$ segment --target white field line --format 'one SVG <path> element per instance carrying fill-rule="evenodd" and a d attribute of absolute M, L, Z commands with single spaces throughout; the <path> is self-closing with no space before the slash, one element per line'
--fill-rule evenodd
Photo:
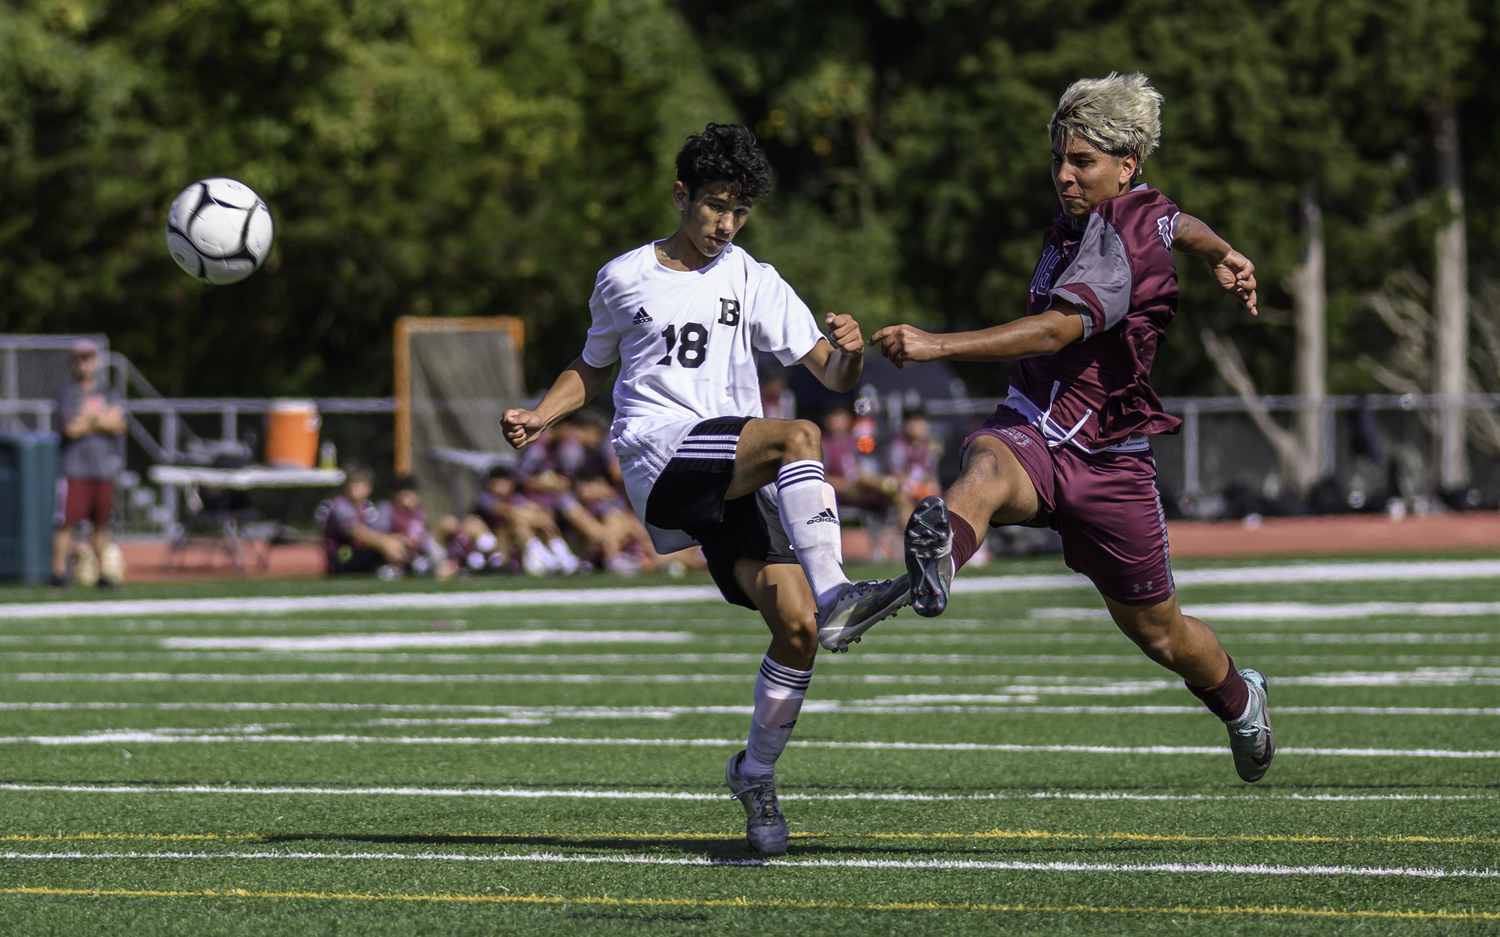
<path fill-rule="evenodd" d="M 625 675 L 573 674 L 433 674 L 277 673 L 267 674 L 138 672 L 134 673 L 74 673 L 56 672 L 0 673 L 0 680 L 36 683 L 120 683 L 143 682 L 282 684 L 331 683 L 419 684 L 547 684 L 551 683 L 574 684 L 604 683 L 641 684 L 754 683 L 755 671 L 740 674 L 647 674 Z M 867 675 L 824 674 L 819 677 L 819 683 L 850 683 L 870 685 L 932 685 L 962 683 L 996 684 L 1010 682 L 1010 677 L 994 675 Z"/>
<path fill-rule="evenodd" d="M 23 682 L 98 682 L 105 683 L 156 682 L 277 684 L 300 683 L 405 683 L 410 684 L 477 683 L 603 683 L 662 684 L 742 682 L 753 680 L 754 674 L 404 674 L 382 673 L 162 673 L 158 672 L 102 673 L 25 672 L 0 674 L 0 680 Z M 995 675 L 847 675 L 822 673 L 818 682 L 843 682 L 869 684 L 920 684 L 985 683 L 1008 684 L 1005 692 L 1017 694 L 1135 695 L 1180 689 L 1176 681 L 1152 678 L 1102 681 L 1074 681 L 1067 678 Z M 1500 686 L 1500 667 L 1454 666 L 1395 671 L 1350 671 L 1286 677 L 1271 675 L 1272 686 L 1371 687 L 1400 686 Z"/>
<path fill-rule="evenodd" d="M 207 852 L 163 851 L 92 852 L 76 851 L 33 852 L 11 851 L 0 853 L 0 859 L 41 861 L 198 860 L 244 861 L 249 860 L 519 863 L 727 868 L 837 868 L 914 871 L 983 871 L 1148 873 L 1236 875 L 1391 877 L 1434 879 L 1453 878 L 1500 879 L 1500 870 L 1311 865 L 1303 866 L 1215 863 L 1144 863 L 1140 864 L 932 859 L 921 860 L 857 859 L 721 859 L 699 856 L 604 855 L 540 853 L 417 853 L 268 851 L 211 853 Z"/>
<path fill-rule="evenodd" d="M 722 601 L 714 586 L 659 586 L 627 588 L 576 588 L 241 598 L 74 601 L 0 604 L 0 619 L 24 619 L 166 615 L 276 615 L 327 611 L 348 612 L 438 608 L 626 606 Z M 1463 561 L 1316 563 L 1177 571 L 1173 576 L 1179 585 L 1270 584 L 1336 582 L 1454 580 L 1500 578 L 1500 561 Z M 959 577 L 952 590 L 959 595 L 1033 591 L 1091 586 L 1086 578 L 1071 573 L 996 577 Z"/>
<path fill-rule="evenodd" d="M 328 634 L 315 636 L 251 637 L 171 637 L 160 639 L 159 646 L 169 649 L 290 651 L 302 652 L 412 648 L 527 647 L 546 644 L 645 643 L 680 643 L 693 640 L 695 635 L 684 632 L 639 631 L 484 630 L 466 631 L 403 633 Z"/>
<path fill-rule="evenodd" d="M 614 643 L 683 644 L 701 637 L 689 632 L 623 631 L 489 630 L 471 632 L 338 634 L 274 637 L 186 637 L 109 639 L 86 635 L 59 635 L 40 637 L 0 636 L 0 643 L 11 646 L 68 644 L 73 646 L 140 644 L 178 653 L 115 651 L 0 652 L 0 659 L 216 659 L 209 654 L 188 654 L 183 651 L 221 651 L 221 659 L 263 660 L 311 658 L 321 659 L 395 660 L 397 655 L 368 653 L 413 648 L 498 648 L 531 647 L 547 644 L 597 644 Z M 1500 644 L 1500 633 L 1366 632 L 1355 633 L 1259 632 L 1231 635 L 1235 643 L 1338 645 L 1342 644 L 1414 645 L 1419 644 Z M 1119 633 L 1080 634 L 1027 632 L 987 634 L 878 634 L 881 644 L 954 645 L 1121 645 Z M 761 654 L 725 654 L 711 655 L 526 655 L 535 661 L 570 662 L 690 662 L 691 658 L 721 660 L 727 662 L 760 661 Z M 931 662 L 997 662 L 1013 658 L 999 655 L 882 655 L 860 655 L 869 663 L 885 657 L 891 662 L 912 663 L 926 658 Z M 491 661 L 523 659 L 520 655 L 498 654 L 426 655 L 429 659 Z M 1040 609 L 1039 613 L 1062 613 L 1071 609 Z M 366 652 L 356 655 L 334 656 L 339 651 Z M 1110 659 L 1128 659 L 1131 655 L 1110 655 Z M 1201 609 L 1188 609 L 1210 619 Z"/>
<path fill-rule="evenodd" d="M 1445 617 L 1500 616 L 1500 602 L 1405 602 L 1321 603 L 1291 602 L 1243 603 L 1194 603 L 1183 606 L 1185 612 L 1201 619 L 1222 621 L 1249 620 L 1282 621 L 1355 619 L 1394 616 Z M 1109 616 L 1105 610 L 1088 607 L 1033 608 L 1029 617 L 1038 620 L 1107 620 Z"/>
<path fill-rule="evenodd" d="M 294 661 L 300 663 L 431 663 L 468 664 L 480 663 L 518 665 L 539 663 L 560 664 L 640 664 L 650 666 L 700 664 L 759 665 L 764 654 L 598 655 L 544 655 L 437 653 L 350 653 L 252 652 L 248 651 L 204 652 L 186 651 L 148 652 L 0 652 L 0 661 L 40 661 L 63 662 L 103 661 L 178 661 L 265 662 Z M 1140 653 L 1107 655 L 1057 655 L 863 654 L 854 659 L 867 664 L 925 665 L 975 664 L 1116 664 L 1142 661 Z M 1383 656 L 1359 657 L 1358 662 L 1382 663 L 1389 659 Z M 1480 660 L 1500 664 L 1500 657 Z M 1437 655 L 1420 655 L 1426 658 L 1447 659 Z M 828 666 L 837 666 L 843 662 L 836 659 Z M 1257 655 L 1258 660 L 1267 660 L 1267 655 Z"/>
<path fill-rule="evenodd" d="M 477 713 L 516 718 L 620 718 L 668 719 L 683 715 L 751 715 L 752 706 L 534 706 L 301 702 L 0 702 L 0 711 L 112 711 L 135 710 L 174 711 L 259 712 Z M 1103 715 L 1130 714 L 1200 714 L 1205 710 L 1199 705 L 1031 705 L 1033 697 L 989 694 L 933 694 L 875 698 L 871 700 L 811 700 L 803 704 L 802 713 L 835 714 L 915 714 L 959 712 L 983 714 L 1022 713 Z M 1394 716 L 1500 716 L 1500 708 L 1451 707 L 1276 706 L 1275 714 Z M 469 721 L 487 725 L 488 718 L 385 719 L 370 724 L 462 724 Z"/>
<path fill-rule="evenodd" d="M 20 793 L 269 795 L 348 796 L 366 797 L 395 796 L 405 797 L 615 800 L 721 802 L 726 798 L 722 793 L 588 789 L 498 788 L 443 788 L 404 786 L 357 787 L 290 786 L 174 785 L 0 783 L 0 791 Z M 812 802 L 872 801 L 883 802 L 974 802 L 1048 800 L 1091 802 L 1263 801 L 1268 802 L 1334 802 L 1479 801 L 1500 800 L 1500 794 L 1321 794 L 1277 793 L 1217 795 L 1201 794 L 1147 794 L 1124 792 L 1050 792 L 959 794 L 864 791 L 838 794 L 779 793 L 779 799 Z"/>
<path fill-rule="evenodd" d="M 195 730 L 103 730 L 74 735 L 41 735 L 0 737 L 0 744 L 37 744 L 47 746 L 103 744 L 199 744 L 244 743 L 441 745 L 538 745 L 636 747 L 725 747 L 744 746 L 741 739 L 628 738 L 537 736 L 379 736 L 332 733 L 310 735 L 272 734 L 250 725 L 235 730 L 189 734 Z M 1188 755 L 1224 756 L 1225 748 L 1218 746 L 1118 746 L 1051 744 L 921 743 L 885 741 L 846 742 L 791 741 L 789 747 L 850 750 L 1097 754 Z M 1500 758 L 1500 750 L 1403 749 L 1387 748 L 1287 748 L 1277 749 L 1280 756 L 1408 757 L 1466 759 Z"/>

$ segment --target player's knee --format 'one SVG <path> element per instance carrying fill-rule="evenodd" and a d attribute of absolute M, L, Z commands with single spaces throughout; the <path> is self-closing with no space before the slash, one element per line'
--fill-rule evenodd
<path fill-rule="evenodd" d="M 1170 669 L 1177 661 L 1176 647 L 1171 635 L 1163 633 L 1157 633 L 1137 638 L 1137 643 L 1148 657 L 1155 662 Z"/>
<path fill-rule="evenodd" d="M 820 460 L 822 456 L 821 449 L 821 432 L 816 424 L 807 420 L 794 420 L 788 422 L 785 432 L 784 444 L 787 460 L 792 461 L 809 459 Z"/>
<path fill-rule="evenodd" d="M 787 628 L 782 638 L 787 650 L 802 660 L 801 670 L 810 668 L 818 647 L 816 618 L 810 614 L 804 618 L 799 617 L 786 622 Z"/>

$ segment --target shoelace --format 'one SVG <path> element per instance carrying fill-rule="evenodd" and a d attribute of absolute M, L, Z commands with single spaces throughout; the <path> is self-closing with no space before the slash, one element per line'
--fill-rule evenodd
<path fill-rule="evenodd" d="M 753 796 L 755 805 L 755 822 L 768 826 L 774 824 L 780 813 L 778 800 L 773 782 L 759 782 L 746 787 L 739 792 L 729 795 L 731 799 L 743 800 Z"/>

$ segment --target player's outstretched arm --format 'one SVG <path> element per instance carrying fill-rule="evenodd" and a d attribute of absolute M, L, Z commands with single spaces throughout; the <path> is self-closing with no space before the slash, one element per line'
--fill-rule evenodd
<path fill-rule="evenodd" d="M 977 331 L 954 333 L 929 333 L 908 325 L 891 326 L 876 332 L 869 344 L 879 344 L 883 355 L 900 368 L 906 363 L 940 360 L 976 361 L 1007 361 L 1052 354 L 1083 337 L 1083 320 L 1071 304 L 1059 300 L 1041 315 L 1027 316 L 1003 325 Z"/>
<path fill-rule="evenodd" d="M 826 387 L 841 394 L 854 389 L 862 373 L 864 342 L 858 323 L 851 316 L 830 314 L 825 319 L 831 341 L 819 341 L 801 361 Z"/>
<path fill-rule="evenodd" d="M 505 411 L 502 418 L 504 437 L 517 450 L 532 442 L 546 429 L 586 404 L 609 378 L 614 367 L 595 368 L 579 357 L 564 371 L 534 410 L 516 408 Z"/>
<path fill-rule="evenodd" d="M 1253 263 L 1234 249 L 1201 220 L 1186 214 L 1178 214 L 1173 249 L 1205 257 L 1210 264 L 1216 280 L 1222 288 L 1235 294 L 1253 316 L 1257 314 L 1256 282 Z"/>

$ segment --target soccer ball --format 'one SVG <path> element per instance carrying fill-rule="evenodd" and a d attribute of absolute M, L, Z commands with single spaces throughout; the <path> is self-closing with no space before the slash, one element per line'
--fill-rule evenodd
<path fill-rule="evenodd" d="M 184 189 L 171 204 L 166 227 L 166 239 L 170 253 L 181 268 L 200 281 L 212 284 L 228 284 L 242 280 L 258 269 L 268 255 L 273 239 L 273 225 L 269 209 L 253 190 L 234 179 L 217 177 L 198 181 Z"/>

